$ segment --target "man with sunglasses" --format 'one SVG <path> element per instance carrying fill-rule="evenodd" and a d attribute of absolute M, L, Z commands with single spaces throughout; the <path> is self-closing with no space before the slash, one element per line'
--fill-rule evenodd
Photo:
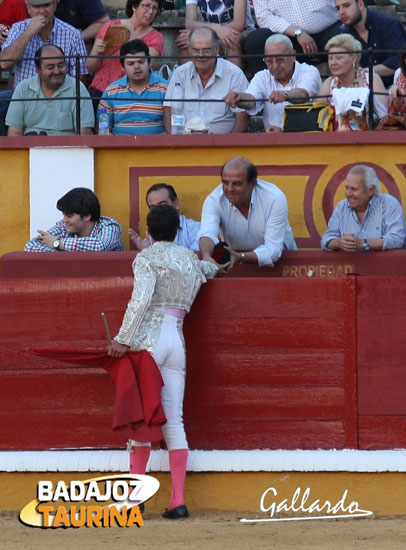
<path fill-rule="evenodd" d="M 316 94 L 321 86 L 321 79 L 319 71 L 316 67 L 297 61 L 291 40 L 283 34 L 275 34 L 268 38 L 265 44 L 265 52 L 264 61 L 268 68 L 258 72 L 254 77 L 243 94 L 233 90 L 225 98 L 226 103 L 231 107 L 245 108 L 250 115 L 254 115 L 263 109 L 263 119 L 266 132 L 282 131 L 282 122 L 285 106 L 291 103 L 303 103 Z"/>

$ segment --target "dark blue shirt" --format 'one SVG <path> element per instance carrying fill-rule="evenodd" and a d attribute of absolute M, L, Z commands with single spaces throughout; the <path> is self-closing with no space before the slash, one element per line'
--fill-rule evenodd
<path fill-rule="evenodd" d="M 363 51 L 371 47 L 374 50 L 401 50 L 406 42 L 406 33 L 400 21 L 392 16 L 372 10 L 367 10 L 367 16 L 365 24 L 368 31 L 368 44 L 362 39 L 353 27 L 343 26 L 343 32 L 349 33 L 361 42 Z M 398 67 L 398 53 L 392 54 L 383 52 L 381 53 L 373 53 L 373 65 L 382 64 L 394 70 Z M 366 51 L 361 58 L 361 67 L 368 67 L 368 54 Z M 393 76 L 381 77 L 386 87 L 392 84 L 393 80 Z"/>
<path fill-rule="evenodd" d="M 107 14 L 105 9 L 101 0 L 60 0 L 57 5 L 55 16 L 78 29 L 83 30 L 93 23 Z"/>

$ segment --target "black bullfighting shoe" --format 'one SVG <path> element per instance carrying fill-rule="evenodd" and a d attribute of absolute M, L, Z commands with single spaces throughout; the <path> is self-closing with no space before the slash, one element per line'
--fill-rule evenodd
<path fill-rule="evenodd" d="M 166 510 L 162 515 L 163 518 L 170 519 L 185 519 L 189 517 L 189 513 L 186 506 L 185 505 L 181 505 L 177 507 L 170 510 Z"/>

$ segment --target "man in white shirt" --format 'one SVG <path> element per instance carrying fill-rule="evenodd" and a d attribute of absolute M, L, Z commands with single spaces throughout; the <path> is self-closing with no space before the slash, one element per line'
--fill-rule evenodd
<path fill-rule="evenodd" d="M 342 32 L 339 18 L 332 0 L 254 0 L 254 6 L 257 23 L 259 28 L 248 34 L 243 47 L 245 54 L 257 54 L 258 58 L 248 58 L 247 63 L 252 75 L 264 68 L 261 57 L 266 39 L 274 33 L 282 33 L 292 38 L 295 49 L 308 55 L 314 54 L 325 50 L 325 45 L 329 39 Z"/>
<path fill-rule="evenodd" d="M 285 107 L 290 103 L 302 103 L 318 93 L 321 86 L 321 79 L 318 69 L 311 65 L 297 62 L 291 40 L 283 34 L 276 34 L 269 37 L 265 44 L 265 54 L 264 61 L 267 66 L 267 70 L 259 71 L 251 81 L 245 93 L 231 92 L 225 98 L 226 103 L 231 107 L 244 107 L 251 116 L 264 109 L 264 125 L 266 132 L 282 131 L 282 120 Z"/>
<path fill-rule="evenodd" d="M 237 263 L 250 263 L 262 266 L 272 266 L 281 257 L 283 250 L 297 250 L 288 218 L 288 204 L 284 194 L 276 185 L 257 179 L 257 169 L 248 159 L 241 157 L 236 157 L 227 162 L 223 167 L 221 172 L 222 184 L 215 189 L 205 200 L 202 211 L 201 228 L 198 235 L 201 254 L 203 259 L 210 260 L 220 232 L 222 240 L 227 242 L 231 257 L 230 269 Z"/>
<path fill-rule="evenodd" d="M 169 85 L 164 103 L 164 118 L 166 131 L 171 134 L 171 111 L 173 92 L 176 84 L 180 83 L 184 97 L 189 100 L 196 99 L 197 101 L 185 101 L 183 108 L 186 122 L 195 117 L 199 117 L 208 123 L 213 133 L 238 133 L 245 132 L 249 124 L 250 116 L 243 110 L 233 110 L 222 100 L 230 90 L 244 91 L 249 84 L 243 72 L 235 64 L 218 57 L 220 47 L 218 38 L 215 32 L 209 27 L 202 27 L 191 31 L 189 38 L 189 52 L 192 60 L 180 66 L 174 71 Z"/>

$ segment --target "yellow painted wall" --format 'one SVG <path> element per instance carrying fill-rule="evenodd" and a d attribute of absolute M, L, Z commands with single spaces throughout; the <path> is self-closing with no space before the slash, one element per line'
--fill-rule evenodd
<path fill-rule="evenodd" d="M 186 484 L 186 502 L 191 511 L 199 509 L 234 510 L 245 510 L 245 517 L 267 517 L 260 509 L 260 500 L 264 491 L 270 487 L 274 487 L 278 491 L 274 501 L 279 503 L 284 499 L 291 500 L 296 489 L 300 487 L 303 492 L 308 486 L 310 490 L 307 506 L 319 498 L 321 502 L 328 500 L 333 504 L 338 502 L 347 488 L 348 494 L 344 503 L 348 506 L 353 501 L 357 501 L 360 509 L 372 511 L 376 517 L 406 515 L 406 473 L 306 473 L 292 472 L 270 473 L 261 472 L 247 473 L 188 473 Z M 93 472 L 89 473 L 0 473 L 0 510 L 10 510 L 19 511 L 30 501 L 36 497 L 36 489 L 38 481 L 43 480 L 59 481 L 84 480 L 108 474 Z M 162 473 L 156 474 L 150 473 L 160 481 L 161 486 L 158 492 L 147 504 L 147 513 L 156 514 L 161 513 L 167 508 L 171 492 L 170 474 Z M 272 500 L 267 500 L 267 505 L 271 504 Z"/>
<path fill-rule="evenodd" d="M 282 165 L 289 166 L 323 164 L 327 166 L 316 186 L 313 205 L 316 226 L 320 234 L 324 232 L 326 225 L 321 208 L 322 195 L 326 185 L 337 171 L 348 164 L 365 162 L 378 164 L 394 177 L 401 191 L 402 202 L 406 195 L 406 179 L 395 164 L 405 162 L 405 145 L 338 145 L 310 146 L 305 145 L 266 147 L 244 147 L 198 148 L 169 148 L 121 150 L 118 158 L 117 150 L 99 149 L 95 151 L 96 181 L 96 191 L 104 204 L 108 206 L 109 215 L 119 218 L 123 226 L 123 234 L 127 235 L 129 214 L 127 185 L 129 168 L 136 166 L 183 166 L 187 167 L 221 165 L 234 156 L 246 156 L 256 165 Z M 191 218 L 200 219 L 201 209 L 204 197 L 220 183 L 220 176 L 197 176 L 141 177 L 140 216 L 141 221 L 145 220 L 148 211 L 145 202 L 145 192 L 152 184 L 164 181 L 174 186 L 180 199 L 182 213 Z M 291 176 L 276 175 L 262 178 L 278 185 L 286 194 L 289 204 L 290 220 L 295 237 L 309 237 L 304 220 L 303 201 L 308 177 L 303 175 Z M 341 187 L 335 198 L 335 203 L 344 198 L 344 186 Z M 142 236 L 145 230 L 145 222 L 140 227 Z"/>
<path fill-rule="evenodd" d="M 329 181 L 338 170 L 352 163 L 375 163 L 388 172 L 396 180 L 403 201 L 406 195 L 406 179 L 397 165 L 405 162 L 405 145 L 397 143 L 379 144 L 346 143 L 317 145 L 298 144 L 292 145 L 248 145 L 249 139 L 248 135 L 243 146 L 201 147 L 179 147 L 95 148 L 95 190 L 101 202 L 103 213 L 119 220 L 122 225 L 124 238 L 127 247 L 130 210 L 129 203 L 129 171 L 131 167 L 183 167 L 206 166 L 219 166 L 232 157 L 241 155 L 246 156 L 257 166 L 269 165 L 288 167 L 327 165 L 317 182 L 314 192 L 312 206 L 316 228 L 321 235 L 327 226 L 321 209 L 322 196 Z M 0 227 L 0 255 L 13 250 L 21 250 L 29 237 L 29 153 L 28 149 L 0 149 L 0 191 L 1 195 L 0 208 L 2 223 Z M 180 199 L 182 212 L 189 217 L 200 219 L 201 206 L 206 195 L 221 182 L 219 176 L 203 176 L 197 172 L 191 176 L 156 176 L 146 175 L 140 178 L 140 201 L 141 235 L 145 230 L 145 219 L 147 212 L 145 201 L 145 192 L 151 184 L 164 181 L 174 185 Z M 291 223 L 295 237 L 308 237 L 309 233 L 305 223 L 303 204 L 305 190 L 309 183 L 308 175 L 279 175 L 262 177 L 276 184 L 284 191 L 288 199 Z M 344 197 L 342 185 L 334 198 L 335 203 Z M 74 155 L 71 148 L 67 153 Z"/>
<path fill-rule="evenodd" d="M 12 150 L 0 150 L 0 254 L 17 250 L 21 250 L 29 236 L 29 149 L 18 149 Z"/>

